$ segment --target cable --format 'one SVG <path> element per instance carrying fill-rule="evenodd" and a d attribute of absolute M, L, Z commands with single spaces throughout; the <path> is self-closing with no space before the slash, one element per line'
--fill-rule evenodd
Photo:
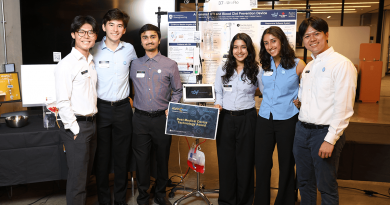
<path fill-rule="evenodd" d="M 206 142 L 207 139 L 204 140 L 204 141 L 200 143 L 196 145 L 194 152 L 195 154 L 199 145 L 204 143 L 205 142 Z"/>
<path fill-rule="evenodd" d="M 44 203 L 46 203 L 49 198 L 50 198 L 49 196 L 53 195 L 59 191 L 59 190 L 56 191 L 51 193 L 45 196 L 40 198 L 32 203 L 28 204 L 28 205 L 32 205 L 43 199 L 47 197 L 49 197 Z"/>
<path fill-rule="evenodd" d="M 349 189 L 361 191 L 365 193 L 366 195 L 373 196 L 375 194 L 382 196 L 384 196 L 390 198 L 390 196 L 383 194 L 381 194 L 375 191 L 369 190 L 364 190 L 356 188 L 348 187 L 339 186 L 339 188 Z M 389 190 L 389 195 L 390 193 L 390 188 Z"/>
<path fill-rule="evenodd" d="M 173 190 L 183 182 L 189 171 L 189 167 L 188 167 L 186 172 L 185 175 L 181 178 L 180 176 L 181 180 L 181 181 L 178 182 L 174 187 L 169 190 L 166 191 L 172 191 Z M 173 177 L 172 175 L 171 178 Z"/>

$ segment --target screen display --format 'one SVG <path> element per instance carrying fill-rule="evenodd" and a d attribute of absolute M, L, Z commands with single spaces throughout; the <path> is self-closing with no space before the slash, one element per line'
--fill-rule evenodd
<path fill-rule="evenodd" d="M 205 98 L 213 98 L 212 86 L 202 87 L 193 87 L 187 86 L 186 89 L 186 96 L 188 99 Z"/>
<path fill-rule="evenodd" d="M 14 72 L 16 73 L 0 73 L 0 103 L 10 102 L 21 101 L 21 97 L 19 84 L 18 73 Z"/>

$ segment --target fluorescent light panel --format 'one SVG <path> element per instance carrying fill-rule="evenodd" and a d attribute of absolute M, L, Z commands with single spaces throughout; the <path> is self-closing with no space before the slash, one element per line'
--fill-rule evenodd
<path fill-rule="evenodd" d="M 347 5 L 362 4 L 379 4 L 379 2 L 348 2 L 347 4 L 347 2 L 343 4 Z M 342 5 L 342 3 L 309 3 L 309 5 L 325 5 L 323 6 L 328 5 Z M 305 4 L 287 4 L 279 3 L 275 2 L 275 6 L 288 5 L 307 5 Z M 268 6 L 272 4 L 261 4 L 263 5 L 258 5 L 261 6 Z"/>

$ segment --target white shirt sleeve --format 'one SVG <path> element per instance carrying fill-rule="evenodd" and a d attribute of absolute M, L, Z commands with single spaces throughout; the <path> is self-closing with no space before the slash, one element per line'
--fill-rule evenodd
<path fill-rule="evenodd" d="M 65 129 L 70 129 L 74 135 L 78 134 L 80 129 L 78 124 L 76 120 L 76 117 L 72 108 L 71 101 L 72 90 L 73 88 L 72 83 L 73 79 L 71 71 L 72 66 L 65 62 L 60 62 L 57 66 L 55 70 L 55 78 L 56 94 L 57 108 L 59 109 L 59 113 L 62 121 L 64 125 Z"/>
<path fill-rule="evenodd" d="M 353 64 L 349 61 L 343 62 L 334 69 L 332 73 L 332 79 L 334 79 L 334 88 L 335 90 L 333 102 L 333 112 L 332 117 L 329 128 L 324 140 L 334 145 L 343 133 L 347 127 L 349 123 L 350 117 L 353 115 L 354 111 L 353 109 L 356 91 L 357 81 L 357 73 L 356 69 Z"/>
<path fill-rule="evenodd" d="M 217 70 L 215 78 L 215 94 L 216 100 L 214 104 L 216 105 L 219 104 L 221 106 L 223 106 L 223 85 L 221 76 L 223 75 L 222 66 L 223 65 L 220 65 Z"/>

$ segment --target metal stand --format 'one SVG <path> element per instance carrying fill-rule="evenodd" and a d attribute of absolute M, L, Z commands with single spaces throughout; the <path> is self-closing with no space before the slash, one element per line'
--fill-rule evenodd
<path fill-rule="evenodd" d="M 212 205 L 212 203 L 210 201 L 203 192 L 203 191 L 200 186 L 200 174 L 201 173 L 197 172 L 197 188 L 195 189 L 193 189 L 193 191 L 185 195 L 176 201 L 175 200 L 174 205 L 179 205 L 181 201 L 182 201 L 189 198 L 190 197 L 194 196 L 199 197 L 199 196 L 203 198 L 203 199 L 208 205 Z M 196 11 L 196 31 L 199 31 L 199 14 L 198 16 L 199 9 L 198 4 L 198 0 L 195 1 Z M 202 75 L 200 74 L 198 75 L 197 76 L 197 83 L 200 84 L 202 83 Z M 196 139 L 196 144 L 199 144 L 199 139 Z M 197 47 L 200 47 L 199 43 L 197 43 Z M 202 103 L 198 103 L 198 105 L 202 105 Z M 195 60 L 195 57 L 194 58 Z"/>
<path fill-rule="evenodd" d="M 158 20 L 157 18 L 158 24 L 158 28 L 160 28 L 161 19 L 161 15 L 167 15 L 168 12 L 164 11 L 161 11 L 161 7 L 158 7 L 158 12 L 156 12 L 154 13 L 158 15 Z"/>
<path fill-rule="evenodd" d="M 174 205 L 179 205 L 181 201 L 182 201 L 189 198 L 190 197 L 194 196 L 199 197 L 199 196 L 203 198 L 203 199 L 208 205 L 212 205 L 212 204 L 205 194 L 203 192 L 200 187 L 200 174 L 201 173 L 197 172 L 197 188 L 195 189 L 193 189 L 193 191 L 185 195 L 176 201 L 175 200 Z M 199 139 L 196 139 L 196 144 L 199 144 Z"/>

